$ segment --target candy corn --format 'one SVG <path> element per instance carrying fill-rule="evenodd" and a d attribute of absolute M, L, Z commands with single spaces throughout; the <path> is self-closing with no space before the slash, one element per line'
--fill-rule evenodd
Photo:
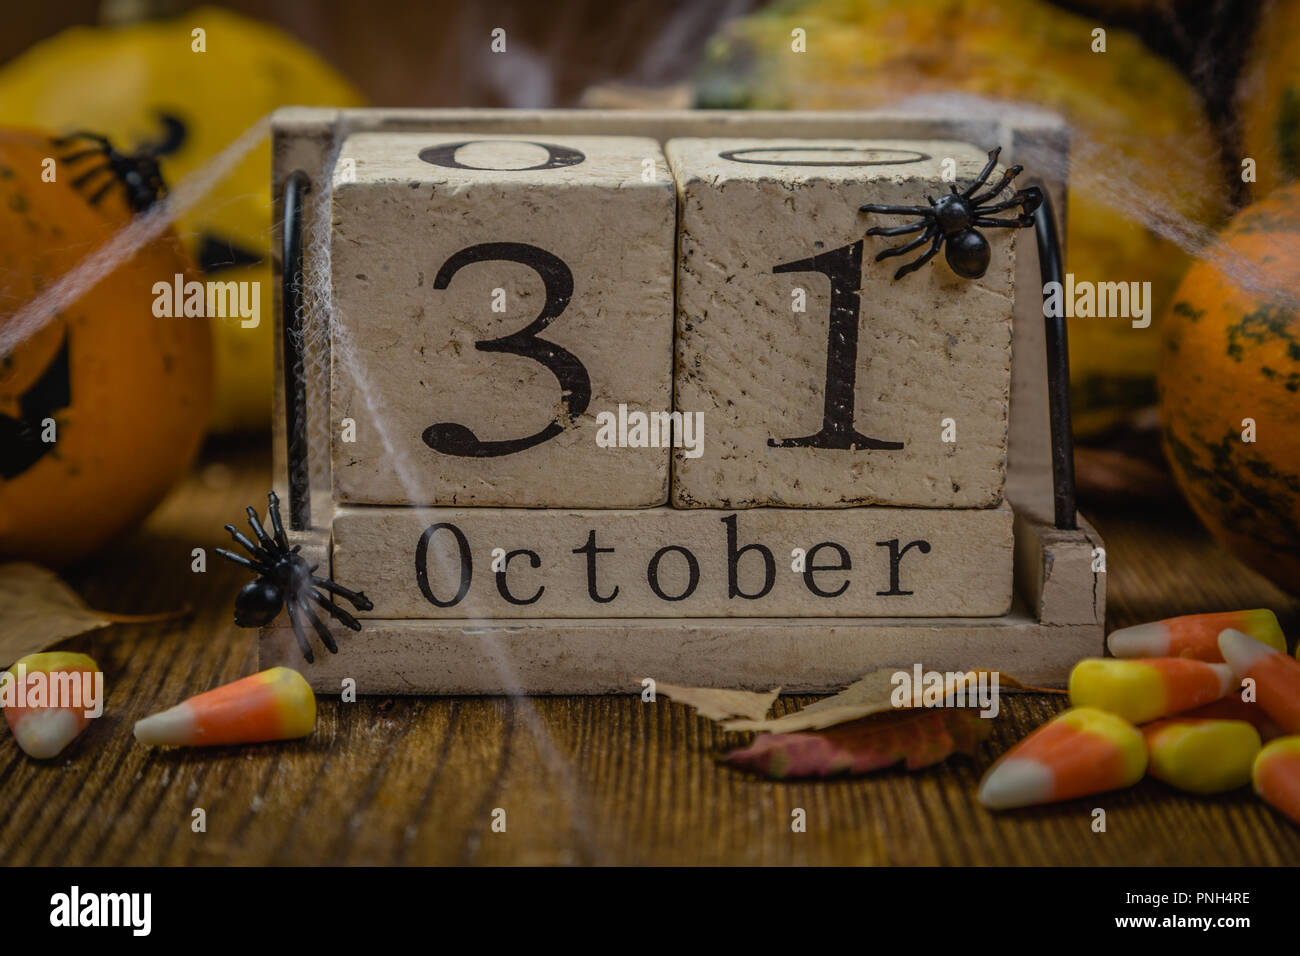
<path fill-rule="evenodd" d="M 1254 763 L 1252 777 L 1254 790 L 1261 798 L 1300 825 L 1300 736 L 1291 736 L 1278 739 L 1270 743 L 1260 751 Z"/>
<path fill-rule="evenodd" d="M 296 671 L 283 667 L 275 667 L 192 697 L 170 709 L 138 721 L 134 730 L 135 738 L 144 744 L 201 746 L 238 744 L 297 738 L 310 734 L 314 727 L 316 712 L 315 697 L 305 679 Z"/>
<path fill-rule="evenodd" d="M 1216 701 L 1177 714 L 1174 718 L 1244 721 L 1251 724 L 1259 734 L 1262 741 L 1266 742 L 1284 735 L 1284 731 L 1279 726 L 1256 701 L 1243 701 L 1239 694 L 1234 692 Z"/>
<path fill-rule="evenodd" d="M 1287 734 L 1300 734 L 1300 662 L 1236 630 L 1228 629 L 1221 633 L 1218 640 L 1224 659 L 1240 679 L 1254 679 L 1258 702 Z"/>
<path fill-rule="evenodd" d="M 1111 654 L 1118 658 L 1187 657 L 1212 662 L 1221 662 L 1223 658 L 1217 644 L 1218 635 L 1225 629 L 1232 628 L 1247 634 L 1277 650 L 1285 651 L 1285 640 L 1275 614 L 1267 609 L 1246 610 L 1181 616 L 1116 630 L 1107 638 L 1107 646 Z"/>
<path fill-rule="evenodd" d="M 1079 661 L 1071 672 L 1069 683 L 1071 705 L 1095 707 L 1118 715 L 1135 724 L 1143 723 L 1195 707 L 1223 697 L 1238 685 L 1229 665 L 1184 658 L 1156 658 L 1125 660 L 1094 658 Z"/>
<path fill-rule="evenodd" d="M 36 653 L 21 659 L 0 676 L 0 703 L 4 708 L 6 719 L 19 747 L 33 758 L 48 759 L 57 755 L 88 726 L 92 718 L 103 712 L 103 677 L 98 665 L 87 655 L 67 652 Z"/>
<path fill-rule="evenodd" d="M 1005 809 L 1059 801 L 1129 786 L 1141 779 L 1147 767 L 1148 753 L 1143 736 L 1135 727 L 1115 715 L 1090 707 L 1077 707 L 1063 713 L 1028 736 L 999 759 L 987 773 L 980 785 L 979 800 L 990 809 Z"/>
<path fill-rule="evenodd" d="M 1173 718 L 1150 723 L 1140 728 L 1147 743 L 1149 758 L 1148 772 L 1153 776 L 1181 790 L 1201 794 L 1220 793 L 1245 786 L 1251 780 L 1251 768 L 1261 747 L 1260 735 L 1252 725 L 1244 721 Z"/>

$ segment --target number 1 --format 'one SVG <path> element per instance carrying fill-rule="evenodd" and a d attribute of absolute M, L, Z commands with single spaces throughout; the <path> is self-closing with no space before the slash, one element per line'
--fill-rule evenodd
<path fill-rule="evenodd" d="M 806 447 L 846 450 L 900 450 L 905 444 L 865 436 L 854 430 L 856 369 L 857 361 L 863 239 L 855 243 L 805 259 L 778 265 L 773 268 L 774 273 L 816 272 L 827 276 L 831 285 L 831 297 L 826 369 L 824 415 L 822 428 L 815 434 L 798 438 L 768 439 L 768 446 L 781 448 Z"/>

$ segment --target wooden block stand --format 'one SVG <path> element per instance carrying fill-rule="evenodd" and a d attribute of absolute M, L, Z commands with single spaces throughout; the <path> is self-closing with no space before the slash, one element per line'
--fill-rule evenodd
<path fill-rule="evenodd" d="M 1105 605 L 1104 546 L 1096 532 L 1079 517 L 1077 530 L 1056 528 L 1041 282 L 1033 241 L 1020 241 L 1015 261 L 1016 304 L 1014 316 L 1005 497 L 1014 515 L 1014 596 L 1010 611 L 1000 617 L 934 618 L 785 617 L 366 619 L 360 634 L 332 625 L 340 650 L 336 656 L 318 649 L 314 665 L 303 661 L 284 616 L 261 633 L 261 666 L 286 665 L 300 670 L 319 693 L 337 694 L 351 678 L 359 694 L 498 694 L 639 693 L 645 677 L 680 684 L 811 692 L 834 691 L 877 667 L 922 665 L 940 672 L 993 667 L 1032 684 L 1062 686 L 1074 661 L 1102 652 Z M 461 132 L 526 136 L 632 136 L 665 142 L 674 138 L 955 140 L 1003 148 L 1002 162 L 1023 164 L 1051 197 L 1059 216 L 1065 209 L 1067 135 L 1057 118 L 1040 114 L 1009 115 L 997 121 L 871 112 L 796 113 L 705 111 L 336 110 L 296 108 L 278 111 L 273 120 L 273 187 L 280 222 L 286 179 L 297 170 L 320 182 L 345 139 L 354 133 Z M 330 482 L 329 374 L 306 375 L 310 474 L 310 527 L 290 534 L 323 570 L 332 567 L 335 513 L 345 513 Z M 289 499 L 283 384 L 275 408 L 275 486 L 282 499 Z M 316 190 L 303 196 L 305 223 L 323 197 Z M 276 255 L 277 295 L 284 262 Z"/>

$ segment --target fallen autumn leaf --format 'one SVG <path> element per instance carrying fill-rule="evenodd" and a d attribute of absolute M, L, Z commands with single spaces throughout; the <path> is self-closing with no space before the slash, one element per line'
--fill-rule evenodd
<path fill-rule="evenodd" d="M 22 657 L 39 652 L 62 640 L 115 623 L 145 623 L 175 618 L 186 611 L 139 615 L 116 614 L 91 609 L 70 586 L 46 568 L 30 563 L 15 562 L 0 564 L 0 668 L 8 667 Z"/>
<path fill-rule="evenodd" d="M 888 767 L 903 761 L 908 770 L 916 770 L 939 763 L 955 753 L 972 754 L 990 734 L 992 721 L 980 718 L 975 712 L 962 709 L 924 709 L 893 712 L 860 719 L 819 732 L 759 735 L 749 746 L 728 752 L 725 763 L 780 779 L 832 776 L 842 774 L 861 774 Z"/>
<path fill-rule="evenodd" d="M 761 720 L 765 718 L 780 692 L 779 687 L 767 692 L 756 692 L 689 687 L 663 683 L 656 683 L 656 692 L 692 707 L 702 716 L 717 721 L 738 717 L 744 717 L 754 720 Z"/>
<path fill-rule="evenodd" d="M 836 694 L 819 700 L 798 711 L 772 720 L 760 719 L 730 720 L 723 724 L 725 731 L 746 732 L 788 733 L 826 728 L 878 713 L 895 710 L 892 698 L 895 688 L 894 676 L 900 671 L 897 667 L 874 670 Z M 949 693 L 989 671 L 973 670 L 965 673 L 945 676 L 944 693 Z M 1065 693 L 1060 691 L 1029 686 L 1002 672 L 998 672 L 1000 688 L 1048 693 Z"/>

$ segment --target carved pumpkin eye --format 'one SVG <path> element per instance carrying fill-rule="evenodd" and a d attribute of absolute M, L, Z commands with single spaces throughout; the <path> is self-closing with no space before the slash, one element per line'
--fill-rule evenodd
<path fill-rule="evenodd" d="M 47 441 L 50 421 L 71 403 L 68 334 L 64 329 L 57 351 L 32 383 L 17 395 L 15 415 L 0 413 L 0 478 L 11 480 L 24 473 L 55 448 L 55 442 Z"/>

